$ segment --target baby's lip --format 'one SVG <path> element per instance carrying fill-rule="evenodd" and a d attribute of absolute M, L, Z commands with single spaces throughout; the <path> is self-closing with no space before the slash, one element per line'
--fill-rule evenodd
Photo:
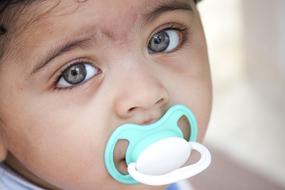
<path fill-rule="evenodd" d="M 157 119 L 153 118 L 149 118 L 151 119 L 146 120 L 141 124 L 146 125 L 148 125 L 153 123 L 157 121 Z"/>
<path fill-rule="evenodd" d="M 128 174 L 127 166 L 126 161 L 125 159 L 121 159 L 118 163 L 117 167 L 119 171 L 120 172 L 124 174 Z"/>
<path fill-rule="evenodd" d="M 147 116 L 145 116 L 141 123 L 141 125 L 147 125 L 152 124 L 158 121 L 159 120 L 160 120 L 163 115 L 159 112 L 155 112 L 153 113 L 152 113 Z"/>
<path fill-rule="evenodd" d="M 124 140 L 120 140 L 116 145 L 114 151 L 114 162 L 116 167 L 119 171 L 120 172 L 125 174 L 129 172 L 127 172 L 126 157 L 126 153 L 128 145 L 128 141 Z"/>

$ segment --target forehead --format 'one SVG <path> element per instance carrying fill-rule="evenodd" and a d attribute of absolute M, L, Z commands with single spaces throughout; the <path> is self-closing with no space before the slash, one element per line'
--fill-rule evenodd
<path fill-rule="evenodd" d="M 20 17 L 19 23 L 23 25 L 24 29 L 16 35 L 14 35 L 13 42 L 11 40 L 9 45 L 17 44 L 17 47 L 12 47 L 13 50 L 18 50 L 18 55 L 16 59 L 21 59 L 21 55 L 25 57 L 35 50 L 43 52 L 45 48 L 55 46 L 55 41 L 67 41 L 71 38 L 90 35 L 96 35 L 98 40 L 98 32 L 116 40 L 124 41 L 129 37 L 125 34 L 130 34 L 134 30 L 141 27 L 135 27 L 146 23 L 157 15 L 153 14 L 148 14 L 156 10 L 156 13 L 163 12 L 163 9 L 175 9 L 176 6 L 179 9 L 183 9 L 189 5 L 191 0 L 106 0 L 49 0 L 41 1 L 39 0 L 26 7 L 25 12 L 33 14 L 23 14 L 27 16 Z"/>
<path fill-rule="evenodd" d="M 118 1 L 106 0 L 91 0 L 83 1 L 61 0 L 59 3 L 54 1 L 53 2 L 49 1 L 49 7 L 51 7 L 48 12 L 48 13 L 38 17 L 37 21 L 35 23 L 34 28 L 39 28 L 53 32 L 58 32 L 69 29 L 70 32 L 79 28 L 87 27 L 94 31 L 99 29 L 104 32 L 107 33 L 115 29 L 119 33 L 119 28 L 123 31 L 120 32 L 122 34 L 126 32 L 122 30 L 124 28 L 126 30 L 132 27 L 132 26 L 136 21 L 139 15 L 142 11 L 142 5 L 144 2 L 144 0 L 122 0 Z M 43 9 L 42 5 L 40 5 L 40 9 Z M 90 27 L 94 25 L 94 28 Z"/>
<path fill-rule="evenodd" d="M 30 18 L 27 20 L 33 20 L 33 22 L 29 22 L 39 25 L 43 27 L 49 26 L 49 24 L 53 24 L 62 20 L 67 21 L 75 25 L 87 23 L 96 21 L 97 26 L 102 24 L 103 26 L 107 24 L 114 27 L 119 26 L 129 26 L 133 24 L 139 18 L 144 16 L 154 8 L 161 4 L 173 3 L 171 4 L 180 3 L 189 4 L 189 0 L 115 0 L 117 1 L 111 0 L 51 0 L 47 1 L 35 1 L 30 7 L 28 6 L 26 12 L 31 13 L 33 12 L 33 14 L 26 14 L 35 18 Z M 20 21 L 24 22 L 28 19 L 24 17 Z M 29 25 L 28 23 L 26 28 L 33 28 Z"/>

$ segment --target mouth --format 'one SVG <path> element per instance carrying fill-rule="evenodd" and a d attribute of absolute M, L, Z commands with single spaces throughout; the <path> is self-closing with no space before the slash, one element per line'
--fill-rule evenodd
<path fill-rule="evenodd" d="M 183 138 L 188 141 L 191 135 L 191 131 L 190 129 L 191 123 L 190 125 L 189 121 L 186 116 L 182 116 L 178 121 L 178 126 L 181 130 L 183 134 Z"/>
<path fill-rule="evenodd" d="M 119 160 L 117 168 L 118 168 L 119 172 L 125 175 L 129 174 L 128 173 L 128 172 L 127 166 L 125 158 L 123 158 Z"/>
<path fill-rule="evenodd" d="M 128 174 L 128 167 L 126 161 L 126 153 L 129 143 L 127 140 L 119 140 L 117 144 L 115 145 L 114 152 L 113 157 L 114 155 L 114 163 L 117 169 L 121 174 L 126 175 Z M 183 138 L 188 141 L 190 137 L 191 133 L 190 127 L 190 123 L 187 118 L 186 116 L 182 116 L 178 121 L 178 126 L 181 130 L 183 134 Z M 146 123 L 150 123 L 155 122 L 155 120 L 151 120 Z"/>
<path fill-rule="evenodd" d="M 114 161 L 115 165 L 119 172 L 125 175 L 128 174 L 126 159 L 127 158 L 125 158 L 128 145 L 129 144 L 127 140 L 119 140 L 117 144 L 115 145 L 114 154 Z"/>

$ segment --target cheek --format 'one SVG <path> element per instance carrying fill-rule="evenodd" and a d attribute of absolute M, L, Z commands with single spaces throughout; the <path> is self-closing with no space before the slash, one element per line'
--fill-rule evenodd
<path fill-rule="evenodd" d="M 207 129 L 211 111 L 212 107 L 212 86 L 211 77 L 208 59 L 207 54 L 205 47 L 201 47 L 200 51 L 198 51 L 186 60 L 190 60 L 187 66 L 185 66 L 185 71 L 180 74 L 181 78 L 177 83 L 179 94 L 176 96 L 181 98 L 180 102 L 186 102 L 193 111 L 195 115 L 198 122 L 199 132 L 198 137 L 198 141 L 202 141 L 202 140 L 205 135 Z"/>
<path fill-rule="evenodd" d="M 103 164 L 103 158 L 104 144 L 102 127 L 103 123 L 100 123 L 100 116 L 98 117 L 94 114 L 77 112 L 77 109 L 58 109 L 59 105 L 56 110 L 52 105 L 44 105 L 40 103 L 30 102 L 30 105 L 39 105 L 37 106 L 31 106 L 26 109 L 22 109 L 22 113 L 14 119 L 9 119 L 9 138 L 10 151 L 30 170 L 37 175 L 49 181 L 59 184 L 63 181 L 74 181 L 78 180 L 78 174 L 88 171 L 93 171 L 92 175 L 87 176 L 103 176 L 105 169 Z M 92 114 L 92 119 L 89 118 Z M 56 182 L 54 176 L 56 176 Z"/>
<path fill-rule="evenodd" d="M 189 63 L 185 63 L 183 71 L 179 72 L 169 72 L 165 75 L 166 77 L 164 78 L 165 84 L 168 88 L 171 99 L 171 104 L 175 104 L 179 103 L 187 105 L 194 113 L 198 122 L 199 132 L 198 140 L 201 141 L 203 138 L 207 129 L 208 124 L 210 116 L 212 105 L 212 86 L 211 81 L 210 72 L 207 59 L 198 59 L 194 60 L 189 61 Z M 192 59 L 184 59 L 186 60 L 190 60 Z"/>
<path fill-rule="evenodd" d="M 175 98 L 174 102 L 185 104 L 192 110 L 197 120 L 198 124 L 199 131 L 198 136 L 198 141 L 202 141 L 202 140 L 205 135 L 207 129 L 211 111 L 212 105 L 212 93 L 210 84 L 196 83 L 186 83 L 179 85 L 182 92 L 178 94 L 178 93 L 174 96 Z"/>

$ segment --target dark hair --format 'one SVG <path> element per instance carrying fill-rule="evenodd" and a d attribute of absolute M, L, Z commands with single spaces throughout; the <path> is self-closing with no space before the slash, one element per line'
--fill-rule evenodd
<path fill-rule="evenodd" d="M 13 13 L 18 11 L 12 11 L 13 8 L 20 7 L 17 5 L 21 5 L 22 6 L 27 4 L 28 3 L 34 1 L 32 0 L 0 0 L 0 35 L 1 35 L 7 32 L 6 24 L 7 26 L 11 20 L 11 17 L 16 14 Z"/>
<path fill-rule="evenodd" d="M 7 45 L 6 42 L 9 41 L 9 36 L 7 31 L 8 31 L 11 25 L 16 25 L 16 17 L 20 16 L 21 13 L 26 5 L 31 3 L 35 1 L 36 0 L 0 0 L 0 62 L 6 48 L 4 47 Z"/>
<path fill-rule="evenodd" d="M 202 0 L 194 0 L 195 3 L 197 3 L 201 1 Z"/>
<path fill-rule="evenodd" d="M 5 34 L 6 33 L 6 29 L 2 26 L 0 26 L 0 35 Z"/>

